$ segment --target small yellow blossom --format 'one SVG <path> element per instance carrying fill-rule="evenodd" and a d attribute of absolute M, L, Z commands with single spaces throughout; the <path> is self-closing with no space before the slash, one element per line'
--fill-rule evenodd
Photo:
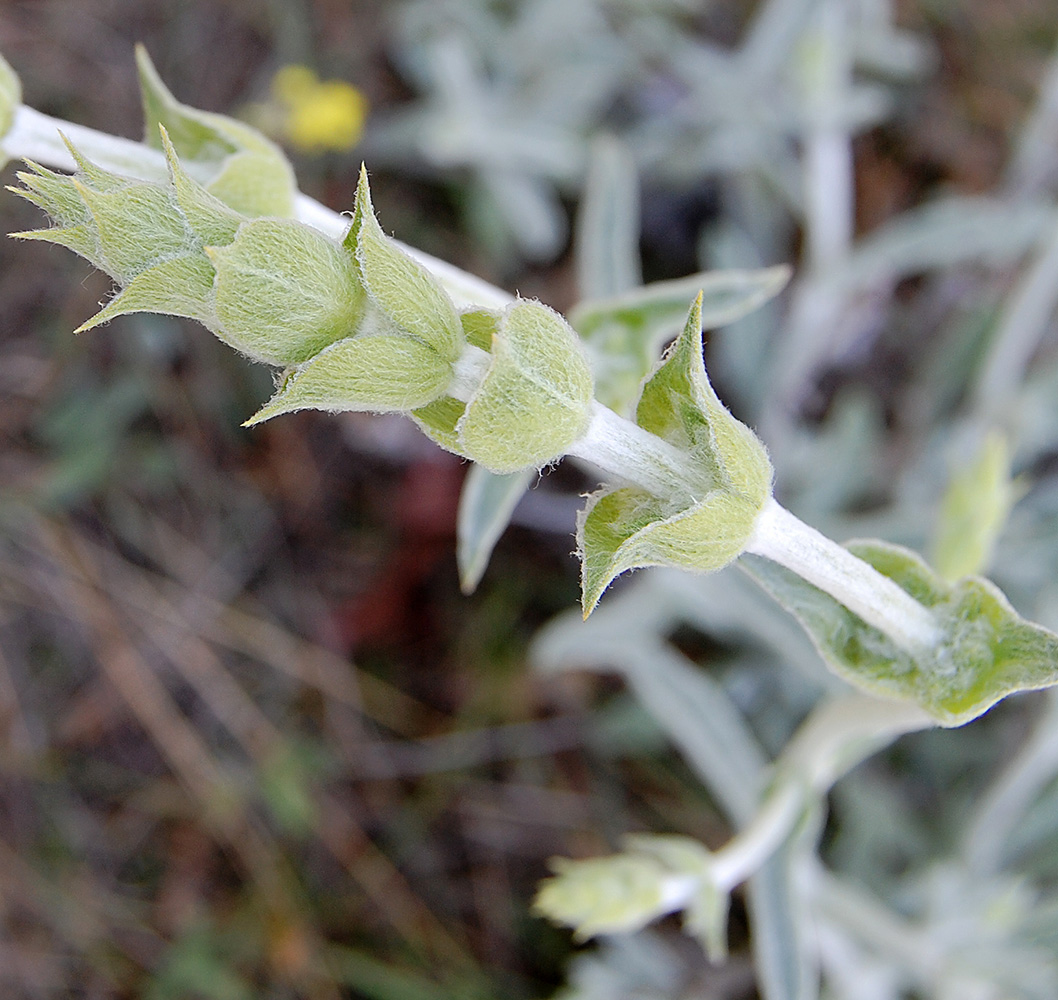
<path fill-rule="evenodd" d="M 271 86 L 273 108 L 280 113 L 273 116 L 278 134 L 296 148 L 305 152 L 341 151 L 351 149 L 361 136 L 368 109 L 367 99 L 357 88 L 341 80 L 320 81 L 311 68 L 301 65 L 286 65 L 276 73 Z"/>

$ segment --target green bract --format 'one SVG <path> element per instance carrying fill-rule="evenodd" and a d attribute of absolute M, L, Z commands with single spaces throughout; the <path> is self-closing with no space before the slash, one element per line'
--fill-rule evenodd
<path fill-rule="evenodd" d="M 67 140 L 67 145 L 77 165 L 77 170 L 71 178 L 29 162 L 30 172 L 20 172 L 17 176 L 23 187 L 9 189 L 47 212 L 55 224 L 52 228 L 12 234 L 17 237 L 46 240 L 65 246 L 82 256 L 123 285 L 158 263 L 181 255 L 202 254 L 202 240 L 189 225 L 170 186 L 128 178 L 103 170 L 87 160 Z"/>
<path fill-rule="evenodd" d="M 584 939 L 603 934 L 635 932 L 662 915 L 683 910 L 685 930 L 701 939 L 713 961 L 721 961 L 727 953 L 726 929 L 729 895 L 716 885 L 712 873 L 712 855 L 701 843 L 686 837 L 671 835 L 640 835 L 625 838 L 625 852 L 605 857 L 576 861 L 557 857 L 550 862 L 556 875 L 541 882 L 533 908 L 543 916 L 573 928 L 576 937 Z"/>
<path fill-rule="evenodd" d="M 330 344 L 355 332 L 363 311 L 363 292 L 352 257 L 340 244 L 304 224 L 285 219 L 257 219 L 244 222 L 231 245 L 205 248 L 216 273 L 214 304 L 217 336 L 253 358 L 279 364 L 303 362 Z"/>
<path fill-rule="evenodd" d="M 348 338 L 333 344 L 290 372 L 272 400 L 245 424 L 251 425 L 286 412 L 309 408 L 331 411 L 407 411 L 427 404 L 443 393 L 452 377 L 451 367 L 428 346 L 410 337 L 383 334 Z"/>
<path fill-rule="evenodd" d="M 289 216 L 293 214 L 297 184 L 292 168 L 280 148 L 251 126 L 229 117 L 192 108 L 177 101 L 161 80 L 143 46 L 137 46 L 136 52 L 145 122 L 145 143 L 161 150 L 158 125 L 164 127 L 179 155 L 196 166 L 196 174 L 209 192 L 237 211 L 249 216 Z"/>
<path fill-rule="evenodd" d="M 464 342 L 460 319 L 450 299 L 433 276 L 403 251 L 383 232 L 374 215 L 366 172 L 363 166 L 356 193 L 353 221 L 344 239 L 345 246 L 355 254 L 363 284 L 373 302 L 390 324 L 402 332 L 417 338 L 429 345 L 448 361 L 453 362 L 460 356 Z"/>
<path fill-rule="evenodd" d="M 753 577 L 799 620 L 830 667 L 862 690 L 884 697 L 913 700 L 933 715 L 941 725 L 956 726 L 975 718 L 1009 693 L 1046 687 L 1058 683 L 1058 635 L 1019 616 L 999 590 L 987 580 L 972 576 L 948 584 L 912 551 L 878 541 L 849 542 L 847 548 L 896 583 L 932 612 L 943 634 L 939 646 L 914 656 L 896 646 L 888 636 L 868 625 L 833 598 L 773 561 L 748 556 L 743 564 Z"/>
<path fill-rule="evenodd" d="M 290 219 L 246 219 L 201 186 L 182 168 L 164 127 L 159 136 L 169 167 L 169 183 L 155 183 L 127 178 L 95 166 L 70 145 L 78 169 L 71 178 L 30 163 L 31 171 L 17 175 L 24 186 L 13 191 L 47 211 L 57 225 L 50 228 L 13 235 L 58 243 L 74 250 L 117 281 L 120 291 L 101 311 L 78 329 L 85 330 L 123 314 L 148 311 L 195 318 L 231 346 L 256 360 L 285 366 L 302 362 L 324 347 L 355 332 L 363 313 L 363 292 L 353 257 L 342 245 L 307 226 Z"/>
<path fill-rule="evenodd" d="M 504 312 L 492 342 L 491 363 L 479 388 L 469 402 L 457 428 L 464 454 L 497 473 L 508 473 L 532 467 L 539 467 L 560 458 L 572 443 L 584 433 L 590 421 L 593 398 L 592 378 L 587 358 L 574 332 L 560 315 L 539 303 L 520 299 Z"/>
<path fill-rule="evenodd" d="M 697 571 L 717 570 L 739 556 L 752 533 L 755 520 L 771 493 L 772 469 L 763 446 L 750 429 L 736 420 L 721 404 L 709 382 L 702 357 L 701 294 L 692 307 L 683 332 L 645 383 L 636 412 L 636 424 L 685 452 L 687 469 L 696 483 L 694 494 L 660 497 L 634 486 L 596 493 L 579 519 L 578 537 L 582 556 L 582 600 L 585 614 L 590 613 L 609 584 L 620 572 L 639 567 L 666 565 Z"/>

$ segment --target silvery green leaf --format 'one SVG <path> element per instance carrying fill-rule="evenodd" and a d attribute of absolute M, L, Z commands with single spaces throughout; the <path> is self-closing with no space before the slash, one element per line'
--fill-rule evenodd
<path fill-rule="evenodd" d="M 877 541 L 849 542 L 847 548 L 900 586 L 931 611 L 943 635 L 938 647 L 915 655 L 900 648 L 886 635 L 865 623 L 836 600 L 772 561 L 748 556 L 743 561 L 744 568 L 801 622 L 829 667 L 855 686 L 879 697 L 913 700 L 944 726 L 958 726 L 978 716 L 1009 693 L 1052 686 L 1058 682 L 1058 635 L 1019 616 L 999 590 L 987 580 L 969 576 L 948 584 L 916 554 L 901 547 Z"/>
<path fill-rule="evenodd" d="M 332 344 L 289 372 L 273 399 L 246 423 L 250 426 L 283 413 L 309 408 L 335 412 L 345 411 L 402 412 L 421 407 L 442 395 L 451 377 L 451 367 L 428 346 L 412 338 L 399 335 L 376 335 L 347 338 Z"/>
<path fill-rule="evenodd" d="M 594 359 L 598 399 L 619 412 L 627 412 L 637 397 L 642 380 L 655 364 L 662 346 L 678 333 L 686 317 L 687 302 L 700 291 L 702 295 L 702 329 L 712 329 L 737 321 L 777 295 L 787 283 L 791 272 L 787 266 L 759 269 L 704 272 L 676 280 L 653 283 L 620 295 L 580 302 L 570 313 L 570 322 L 584 339 Z"/>
<path fill-rule="evenodd" d="M 380 227 L 373 212 L 366 170 L 362 169 L 356 193 L 353 221 L 344 239 L 345 246 L 353 250 L 363 284 L 368 294 L 395 327 L 429 345 L 443 357 L 453 362 L 460 356 L 464 342 L 462 326 L 454 306 L 436 279 L 424 268 L 396 246 Z"/>
<path fill-rule="evenodd" d="M 860 241 L 845 263 L 826 278 L 828 282 L 850 292 L 924 271 L 977 259 L 1000 264 L 1013 261 L 1053 231 L 1055 214 L 1053 204 L 1040 200 L 1009 202 L 987 197 L 951 196 L 900 214 Z"/>
<path fill-rule="evenodd" d="M 808 939 L 810 923 L 805 914 L 794 882 L 797 864 L 804 850 L 796 843 L 787 845 L 769 859 L 747 882 L 746 893 L 752 932 L 752 947 L 762 1000 L 817 1000 L 819 971 Z"/>
<path fill-rule="evenodd" d="M 515 508 L 536 474 L 533 469 L 501 475 L 494 474 L 479 464 L 472 464 L 463 482 L 457 520 L 457 560 L 462 591 L 469 594 L 475 590 L 484 573 L 496 543 L 508 524 Z"/>
<path fill-rule="evenodd" d="M 639 209 L 638 180 L 635 162 L 627 147 L 614 137 L 604 135 L 593 142 L 584 193 L 577 218 L 576 237 L 576 254 L 578 286 L 582 299 L 601 299 L 619 295 L 641 285 L 639 253 Z"/>
<path fill-rule="evenodd" d="M 622 572 L 638 567 L 668 565 L 699 572 L 717 570 L 739 556 L 753 531 L 754 521 L 771 492 L 771 466 L 764 448 L 754 434 L 723 407 L 709 383 L 702 358 L 701 296 L 692 307 L 683 332 L 645 384 L 636 412 L 637 424 L 686 452 L 688 472 L 701 483 L 698 495 L 679 498 L 654 496 L 633 486 L 596 494 L 579 519 L 578 536 L 582 558 L 582 603 L 585 614 L 591 613 L 608 584 Z"/>
<path fill-rule="evenodd" d="M 344 247 L 306 225 L 286 219 L 255 219 L 244 222 L 232 244 L 206 249 L 216 271 L 215 296 L 216 323 L 211 327 L 219 338 L 252 358 L 281 366 L 305 361 L 326 346 L 355 334 L 363 313 L 364 297 L 354 260 Z"/>
<path fill-rule="evenodd" d="M 163 83 L 143 46 L 137 46 L 136 52 L 145 122 L 145 142 L 162 150 L 158 126 L 164 126 L 173 146 L 182 158 L 195 164 L 200 170 L 200 178 L 211 193 L 236 211 L 249 216 L 292 216 L 297 187 L 292 168 L 280 148 L 251 126 L 229 117 L 192 108 L 177 101 Z"/>
<path fill-rule="evenodd" d="M 593 398 L 592 374 L 579 339 L 561 316 L 539 303 L 520 299 L 506 310 L 493 340 L 491 362 L 478 390 L 469 402 L 457 428 L 463 454 L 501 474 L 537 468 L 560 457 L 588 428 Z"/>

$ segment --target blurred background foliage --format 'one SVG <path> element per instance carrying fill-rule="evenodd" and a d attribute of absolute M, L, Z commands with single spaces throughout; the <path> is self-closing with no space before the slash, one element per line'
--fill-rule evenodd
<path fill-rule="evenodd" d="M 548 856 L 606 854 L 627 830 L 676 831 L 718 846 L 731 832 L 708 749 L 680 719 L 679 704 L 733 704 L 765 755 L 775 755 L 814 702 L 833 685 L 803 638 L 738 575 L 697 579 L 645 573 L 618 587 L 583 631 L 559 619 L 530 647 L 535 633 L 578 600 L 572 515 L 591 480 L 573 467 L 547 475 L 524 498 L 476 594 L 459 594 L 453 525 L 464 467 L 401 420 L 300 413 L 245 432 L 238 425 L 269 394 L 269 379 L 198 328 L 156 316 L 128 317 L 77 339 L 69 334 L 108 292 L 103 278 L 51 247 L 0 244 L 0 989 L 9 997 L 364 998 L 368 1000 L 564 996 L 581 1000 L 812 996 L 820 963 L 830 997 L 1053 997 L 1058 989 L 1058 758 L 1048 697 L 1016 698 L 965 729 L 909 737 L 838 785 L 820 838 L 828 873 L 813 876 L 814 945 L 801 942 L 798 913 L 773 900 L 801 952 L 757 978 L 745 910 L 732 913 L 732 959 L 715 968 L 672 926 L 585 952 L 566 973 L 574 944 L 528 911 Z M 303 189 L 337 210 L 349 209 L 360 159 L 367 159 L 382 224 L 405 241 L 565 311 L 617 273 L 625 285 L 714 268 L 794 262 L 797 276 L 784 298 L 712 337 L 707 356 L 722 397 L 770 443 L 783 503 L 836 538 L 872 533 L 928 551 L 949 474 L 972 463 L 988 430 L 1004 433 L 1018 501 L 996 544 L 991 572 L 1022 612 L 1058 627 L 1058 369 L 1055 349 L 1058 19 L 1049 0 L 717 0 L 222 0 L 7 0 L 0 9 L 0 48 L 21 76 L 27 102 L 41 111 L 134 138 L 141 129 L 132 45 L 144 42 L 173 93 L 192 106 L 247 115 L 286 140 Z M 586 210 L 603 186 L 623 221 L 607 242 Z M 5 233 L 39 224 L 30 206 L 10 197 L 0 203 Z M 284 115 L 320 110 L 306 141 Z M 599 138 L 628 169 L 607 175 Z"/>

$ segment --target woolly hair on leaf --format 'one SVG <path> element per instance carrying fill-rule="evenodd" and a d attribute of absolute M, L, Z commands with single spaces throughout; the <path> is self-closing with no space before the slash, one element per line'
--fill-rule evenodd
<path fill-rule="evenodd" d="M 748 427 L 736 420 L 720 402 L 707 377 L 702 353 L 701 298 L 698 294 L 681 334 L 645 381 L 636 410 L 636 423 L 685 453 L 687 470 L 697 482 L 697 488 L 671 496 L 655 496 L 640 487 L 607 488 L 594 495 L 578 519 L 578 544 L 582 562 L 582 604 L 585 616 L 594 609 L 606 588 L 621 572 L 649 566 L 671 566 L 697 572 L 717 571 L 739 556 L 752 536 L 757 517 L 771 495 L 772 469 L 764 446 Z"/>
<path fill-rule="evenodd" d="M 538 302 L 520 299 L 507 308 L 492 339 L 491 361 L 479 388 L 468 403 L 456 429 L 465 454 L 497 474 L 544 466 L 562 456 L 589 426 L 594 398 L 592 376 L 587 356 L 577 336 L 560 315 Z"/>

